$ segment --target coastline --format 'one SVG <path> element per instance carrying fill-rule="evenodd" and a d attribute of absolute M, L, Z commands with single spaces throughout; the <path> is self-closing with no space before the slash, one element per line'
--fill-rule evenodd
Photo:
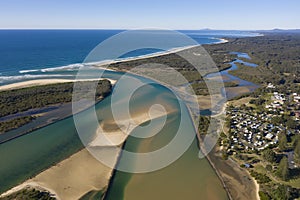
<path fill-rule="evenodd" d="M 117 61 L 116 60 L 117 63 L 122 62 L 126 62 L 128 61 L 141 59 L 154 57 L 162 55 L 165 55 L 173 53 L 187 49 L 195 47 L 196 46 L 189 46 L 191 47 L 187 47 L 178 49 L 172 51 L 164 52 L 159 53 L 155 55 L 148 55 L 135 58 L 129 58 L 125 60 Z M 25 81 L 18 84 L 22 84 L 20 85 L 7 86 L 9 90 L 10 89 L 14 89 L 20 87 L 27 87 L 35 86 L 34 84 L 40 85 L 38 84 L 47 85 L 45 84 L 45 80 L 40 79 L 42 80 L 33 80 L 34 82 L 29 81 Z M 228 188 L 227 184 L 219 173 L 217 169 L 214 165 L 213 160 L 212 162 L 208 155 L 207 158 L 209 162 L 219 177 L 230 199 L 232 199 L 230 195 L 230 192 L 225 188 Z M 109 63 L 103 63 L 99 65 L 96 64 L 97 67 L 100 67 Z M 57 79 L 58 80 L 62 80 L 70 82 L 75 82 L 71 80 Z M 223 43 L 229 42 L 228 41 L 224 39 Z M 118 161 L 121 156 L 120 154 L 117 159 L 118 159 Z M 111 174 L 111 178 L 113 175 L 113 171 Z M 152 79 L 154 78 L 148 77 L 146 77 Z M 164 83 L 158 82 L 160 83 L 164 85 Z M 198 139 L 200 143 L 200 139 L 198 137 Z M 48 79 L 46 80 L 50 80 L 52 79 Z M 72 156 L 76 154 L 76 153 L 72 155 Z M 64 159 L 62 162 L 65 161 Z M 137 75 L 141 76 L 138 74 L 137 74 Z M 33 85 L 29 85 L 31 84 L 33 84 Z M 48 189 L 46 188 L 45 188 L 46 190 Z M 131 73 L 133 72 L 128 72 Z M 26 82 L 28 83 L 23 83 Z M 117 161 L 116 164 L 118 163 Z M 49 168 L 50 169 L 53 167 Z M 45 170 L 46 171 L 49 169 Z"/>
<path fill-rule="evenodd" d="M 102 144 L 96 137 L 88 147 L 83 149 L 67 158 L 37 174 L 35 177 L 31 178 L 1 194 L 0 197 L 3 197 L 27 188 L 27 187 L 34 188 L 41 191 L 47 191 L 57 199 L 69 200 L 78 199 L 93 190 L 101 190 L 107 187 L 116 170 L 107 166 L 99 161 L 89 152 L 88 148 L 101 148 L 105 151 L 113 150 L 113 158 L 116 167 L 121 157 L 121 151 L 115 152 L 113 148 L 119 146 L 125 145 L 128 134 L 136 127 L 132 126 L 125 135 L 122 131 L 106 132 L 103 134 L 113 143 L 106 144 Z M 136 114 L 133 119 L 139 125 L 163 116 L 165 113 L 160 110 L 156 110 L 149 115 L 145 113 Z M 112 141 L 111 135 L 119 137 L 117 142 Z M 125 120 L 120 122 L 126 124 L 128 120 Z M 59 183 L 56 182 L 60 179 Z"/>
<path fill-rule="evenodd" d="M 64 66 L 36 69 L 19 70 L 19 75 L 14 75 L 19 77 L 17 80 L 12 83 L 4 84 L 0 81 L 1 84 L 0 87 L 2 87 L 9 84 L 13 84 L 19 82 L 30 81 L 30 79 L 23 77 L 25 78 L 19 78 L 20 74 L 25 76 L 30 75 L 31 72 L 39 72 L 43 73 L 39 75 L 32 75 L 32 79 L 36 76 L 36 78 L 40 78 L 34 80 L 39 80 L 45 79 L 46 75 L 45 72 L 51 72 L 60 71 L 66 69 L 79 69 L 80 67 L 89 66 L 93 66 L 102 67 L 106 70 L 109 71 L 115 71 L 114 69 L 108 68 L 102 66 L 106 66 L 112 64 L 125 62 L 143 59 L 156 57 L 170 54 L 178 52 L 195 47 L 205 45 L 203 44 L 196 44 L 198 45 L 194 45 L 179 47 L 177 47 L 166 50 L 148 54 L 133 57 L 121 58 L 113 60 L 106 60 L 95 62 L 85 62 L 81 63 L 69 64 Z M 217 39 L 220 41 L 212 43 L 206 45 L 220 44 L 229 42 L 229 40 L 222 38 L 214 38 L 212 39 Z M 62 79 L 52 77 L 52 79 L 57 79 L 62 80 Z M 9 76 L 13 78 L 15 76 Z"/>
<path fill-rule="evenodd" d="M 38 79 L 25 81 L 14 83 L 9 84 L 1 86 L 0 87 L 0 91 L 11 90 L 19 89 L 24 88 L 32 87 L 37 86 L 48 85 L 62 83 L 68 83 L 84 81 L 96 81 L 103 80 L 105 79 L 110 81 L 113 86 L 116 82 L 116 80 L 102 78 L 100 79 L 77 79 L 73 80 L 67 79 Z"/>

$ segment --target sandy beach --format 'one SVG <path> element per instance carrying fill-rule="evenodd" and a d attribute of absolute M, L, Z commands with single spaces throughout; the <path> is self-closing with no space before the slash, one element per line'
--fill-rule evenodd
<path fill-rule="evenodd" d="M 168 111 L 167 114 L 164 110 L 156 109 L 155 108 L 151 110 L 150 115 L 146 112 L 141 112 L 137 114 L 136 114 L 130 119 L 126 119 L 120 120 L 116 123 L 115 121 L 106 121 L 100 124 L 95 136 L 94 140 L 88 145 L 91 147 L 101 147 L 118 146 L 124 143 L 128 136 L 132 131 L 133 130 L 141 124 L 145 123 L 145 122 L 159 118 L 171 113 L 173 111 Z"/>
<path fill-rule="evenodd" d="M 64 79 L 35 79 L 37 80 L 32 80 L 15 83 L 10 84 L 2 86 L 0 86 L 0 91 L 16 89 L 31 87 L 36 86 L 47 85 L 60 83 L 64 83 L 82 81 L 94 81 L 105 80 L 103 79 L 78 79 L 74 80 Z M 109 79 L 105 79 L 110 81 L 113 86 L 116 82 L 116 80 Z"/>
<path fill-rule="evenodd" d="M 28 186 L 36 188 L 41 188 L 48 191 L 59 199 L 78 199 L 88 192 L 94 190 L 101 190 L 107 186 L 113 170 L 98 161 L 85 149 L 62 161 L 56 165 L 42 172 L 35 177 L 4 193 L 0 197 L 6 195 L 10 194 Z M 118 129 L 105 132 L 104 135 L 109 139 L 111 143 L 103 143 L 101 138 L 103 134 L 96 134 L 94 140 L 88 145 L 91 147 L 102 148 L 107 150 L 111 146 L 117 146 L 122 144 L 126 139 L 129 132 L 133 130 L 136 126 L 131 126 L 127 134 Z M 74 82 L 74 80 L 60 79 L 42 79 L 38 80 L 33 80 L 1 86 L 0 87 L 0 91 L 34 86 L 68 82 Z M 149 116 L 148 113 L 140 113 L 133 117 L 138 124 L 140 124 L 152 119 L 164 116 L 167 113 L 157 110 Z M 154 57 L 160 55 L 164 55 L 195 47 L 187 47 L 175 49 L 169 51 L 151 55 L 143 56 L 136 58 L 129 58 L 118 62 L 123 62 L 145 58 Z M 220 177 L 226 185 L 226 187 L 242 189 L 241 186 L 241 182 L 236 182 L 234 179 L 226 177 L 226 173 Z M 211 108 L 211 100 L 209 96 L 199 96 L 198 98 L 201 108 Z M 102 130 L 105 123 L 111 123 L 112 126 L 115 126 L 114 122 L 103 122 L 101 129 Z M 119 154 L 116 154 L 113 159 L 117 162 Z M 127 120 L 122 121 L 124 126 L 129 124 Z M 218 161 L 214 160 L 209 160 L 217 166 Z M 117 81 L 108 79 L 113 85 Z M 97 64 L 100 67 L 105 64 Z M 88 81 L 92 81 L 95 79 L 89 79 Z M 255 188 L 259 187 L 256 183 Z M 76 80 L 80 82 L 84 80 Z M 219 170 L 220 166 L 217 167 Z"/>
<path fill-rule="evenodd" d="M 48 191 L 52 194 L 54 194 L 57 199 L 67 200 L 71 200 L 78 199 L 82 196 L 88 192 L 92 190 L 100 190 L 104 188 L 108 183 L 110 176 L 112 172 L 112 169 L 106 166 L 97 160 L 85 149 L 84 149 L 59 163 L 56 165 L 46 170 L 35 177 L 4 193 L 0 197 L 5 196 L 27 187 L 31 187 Z"/>
<path fill-rule="evenodd" d="M 77 153 L 44 171 L 34 177 L 2 194 L 0 197 L 8 195 L 27 187 L 32 187 L 40 190 L 44 190 L 48 191 L 58 199 L 67 200 L 71 200 L 78 199 L 87 193 L 93 190 L 100 190 L 106 187 L 112 174 L 113 169 L 103 164 L 91 155 L 87 149 L 83 149 Z M 137 113 L 131 118 L 137 125 L 133 125 L 125 132 L 119 129 L 116 130 L 117 124 L 113 122 L 104 121 L 100 126 L 102 127 L 95 135 L 95 139 L 90 143 L 89 148 L 97 148 L 97 150 L 109 152 L 113 163 L 117 163 L 120 151 L 115 151 L 115 149 L 109 147 L 114 147 L 120 145 L 124 142 L 131 131 L 138 125 L 156 118 L 164 116 L 167 112 L 158 108 L 151 110 L 150 114 L 143 112 Z M 129 120 L 125 119 L 118 122 L 119 127 L 122 124 L 127 125 Z M 104 126 L 114 127 L 101 133 L 98 132 L 103 129 Z M 107 138 L 109 142 L 104 142 L 103 137 Z"/>
<path fill-rule="evenodd" d="M 112 64 L 125 62 L 138 60 L 143 59 L 156 57 L 170 54 L 175 53 L 188 49 L 193 48 L 198 46 L 200 45 L 191 45 L 193 46 L 189 46 L 174 48 L 170 49 L 165 51 L 149 54 L 138 56 L 125 58 L 113 60 L 108 60 L 92 63 L 88 63 L 98 67 L 106 66 Z M 110 68 L 107 70 L 115 70 Z M 116 70 L 118 70 L 117 68 Z"/>

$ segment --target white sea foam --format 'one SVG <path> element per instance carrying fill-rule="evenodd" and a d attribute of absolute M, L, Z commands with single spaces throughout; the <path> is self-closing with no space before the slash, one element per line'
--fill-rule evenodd
<path fill-rule="evenodd" d="M 45 73 L 47 72 L 66 71 L 76 71 L 80 69 L 82 67 L 92 67 L 96 65 L 103 65 L 110 64 L 118 62 L 130 61 L 130 60 L 146 58 L 151 57 L 168 54 L 169 53 L 173 53 L 186 49 L 196 46 L 198 45 L 193 45 L 195 46 L 188 46 L 172 48 L 168 50 L 156 52 L 148 54 L 130 57 L 114 59 L 115 60 L 105 60 L 92 62 L 82 63 L 77 63 L 63 66 L 47 68 L 40 69 L 36 69 L 20 70 L 19 73 L 22 74 L 28 74 L 32 72 L 41 72 Z"/>
<path fill-rule="evenodd" d="M 22 74 L 25 73 L 36 72 L 40 70 L 37 69 L 32 69 L 34 70 L 21 70 L 18 72 Z"/>
<path fill-rule="evenodd" d="M 86 64 L 75 63 L 77 64 L 72 64 L 64 66 L 56 67 L 46 68 L 40 69 L 36 69 L 20 70 L 19 73 L 21 74 L 25 74 L 33 72 L 46 72 L 63 71 L 75 71 L 79 69 L 80 67 L 84 67 L 85 65 Z"/>
<path fill-rule="evenodd" d="M 64 66 L 58 67 L 49 68 L 45 68 L 40 70 L 42 72 L 46 72 L 61 71 L 65 71 L 63 70 L 72 71 L 77 70 L 81 67 L 82 67 L 86 66 L 84 64 L 76 63 L 77 64 L 72 64 Z"/>
<path fill-rule="evenodd" d="M 212 37 L 209 39 L 219 40 L 219 41 L 212 43 L 215 44 L 219 44 L 226 43 L 229 41 L 227 40 L 222 38 L 218 38 Z"/>

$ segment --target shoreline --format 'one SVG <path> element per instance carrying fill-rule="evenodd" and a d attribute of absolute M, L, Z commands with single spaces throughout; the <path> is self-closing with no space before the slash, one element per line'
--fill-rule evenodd
<path fill-rule="evenodd" d="M 205 147 L 201 144 L 203 144 L 203 138 L 198 131 L 197 134 L 197 138 L 199 142 L 199 148 L 206 153 L 206 158 L 211 166 L 214 170 L 222 184 L 224 189 L 225 189 L 230 200 L 241 199 L 253 199 L 260 200 L 259 193 L 259 185 L 255 179 L 250 175 L 249 171 L 242 169 L 233 159 L 227 160 L 223 160 L 219 154 L 220 148 L 218 142 L 210 152 L 206 152 Z M 212 117 L 216 117 L 225 113 L 228 106 L 228 102 L 222 106 L 222 112 Z M 225 132 L 223 126 L 219 128 L 221 132 Z M 255 190 L 255 195 L 248 191 L 252 191 Z M 244 178 L 249 176 L 248 180 Z M 242 187 L 246 185 L 248 187 Z M 252 183 L 252 186 L 249 185 Z"/>
<path fill-rule="evenodd" d="M 110 168 L 96 159 L 90 152 L 89 148 L 101 148 L 108 151 L 110 147 L 125 146 L 128 133 L 126 133 L 126 137 L 122 138 L 120 143 L 104 144 L 97 144 L 97 137 L 93 140 L 94 144 L 82 149 L 63 160 L 38 173 L 38 174 L 22 183 L 6 191 L 0 195 L 0 197 L 4 197 L 27 188 L 28 187 L 36 188 L 41 191 L 48 191 L 52 195 L 59 200 L 62 199 L 68 199 L 72 200 L 75 198 L 79 198 L 89 192 L 93 190 L 101 190 L 105 188 L 109 185 L 116 170 L 115 167 L 119 162 L 122 155 L 122 150 L 116 153 L 113 158 L 115 161 L 114 168 Z M 88 154 L 84 157 L 90 157 L 94 160 L 93 163 L 83 158 L 82 161 L 87 165 L 84 169 L 98 165 L 102 166 L 107 172 L 103 174 L 103 172 L 98 168 L 94 171 L 90 169 L 89 173 L 93 175 L 92 178 L 90 175 L 82 174 L 81 173 L 80 180 L 76 181 L 69 180 L 71 181 L 67 182 L 70 178 L 64 176 L 69 175 L 73 177 L 72 174 L 79 174 L 70 172 L 70 168 L 77 171 L 79 165 L 81 168 L 81 162 L 73 162 L 74 158 L 78 157 L 82 157 L 82 154 Z M 138 120 L 137 124 L 139 125 L 158 118 L 159 118 L 168 113 L 163 113 L 159 110 L 157 110 L 149 116 L 147 113 L 141 113 L 133 118 L 134 120 Z M 79 185 L 83 182 L 87 182 L 95 176 L 95 173 L 101 173 L 101 177 L 97 178 L 103 183 L 104 181 L 103 187 L 96 188 L 96 186 L 89 184 Z M 61 177 L 64 177 L 63 181 L 68 183 L 63 186 L 61 186 L 62 183 L 57 184 L 53 183 L 53 179 L 57 180 Z M 83 190 L 82 187 L 85 188 L 90 187 L 88 191 L 87 189 L 79 195 L 76 196 L 74 193 L 79 193 L 79 189 Z M 66 195 L 65 192 L 65 188 L 69 190 L 73 190 L 72 194 Z M 111 134 L 116 134 L 117 132 L 108 132 L 103 134 L 107 137 Z M 64 173 L 59 172 L 60 169 L 63 169 Z M 136 127 L 132 127 L 129 131 L 130 132 Z M 98 183 L 98 181 L 94 180 L 94 184 Z M 123 121 L 126 125 L 126 120 Z M 69 195 L 73 197 L 69 198 Z"/>
<path fill-rule="evenodd" d="M 259 200 L 259 185 L 256 181 L 250 174 L 249 172 L 244 169 L 240 168 L 238 164 L 234 161 L 230 159 L 228 160 L 223 160 L 219 154 L 219 147 L 215 147 L 207 156 L 207 158 L 222 182 L 225 189 L 226 190 L 230 200 L 239 199 L 254 199 Z M 224 166 L 221 169 L 220 166 Z"/>
<path fill-rule="evenodd" d="M 165 55 L 173 53 L 187 49 L 195 47 L 196 46 L 188 46 L 190 47 L 186 47 L 178 49 L 172 51 L 162 52 L 159 53 L 154 55 L 147 55 L 139 57 L 130 58 L 123 60 L 119 61 L 115 61 L 116 63 L 125 62 L 147 58 L 155 57 L 163 55 Z M 223 186 L 226 191 L 226 192 L 230 199 L 232 199 L 231 195 L 229 191 L 227 191 L 228 186 L 226 184 L 224 180 L 219 174 L 219 173 L 217 169 L 214 165 L 213 160 L 212 162 L 208 155 L 207 154 L 206 160 L 207 159 L 214 170 L 218 176 L 220 181 L 221 181 Z M 102 63 L 99 66 L 99 62 L 98 64 L 95 64 L 95 66 L 100 67 L 104 65 L 107 65 L 108 63 Z M 23 81 L 21 85 L 24 86 L 23 84 L 25 84 L 25 85 L 27 84 L 23 82 L 31 82 L 29 81 Z M 221 43 L 225 43 L 229 41 L 224 39 Z M 150 77 L 145 77 L 152 79 L 157 82 L 157 81 Z M 202 140 L 197 137 L 197 138 L 199 142 Z M 75 81 L 69 80 L 67 81 L 69 82 L 73 82 Z M 193 120 L 193 116 L 191 114 L 191 120 Z M 121 156 L 120 154 L 118 157 L 118 161 Z M 160 84 L 165 85 L 164 83 L 159 82 Z M 200 144 L 198 146 L 199 149 L 201 149 Z M 15 87 L 11 87 L 7 86 L 10 89 Z M 112 178 L 113 176 L 114 171 L 111 175 Z M 221 44 L 219 43 L 213 43 L 216 44 Z M 44 171 L 51 169 L 49 168 Z M 136 74 L 137 75 L 141 76 L 142 75 Z M 193 127 L 197 130 L 195 126 Z M 110 177 L 109 181 L 109 183 L 111 179 Z M 52 80 L 50 79 L 45 79 L 48 80 Z M 62 79 L 57 79 L 60 80 L 64 80 Z M 108 69 L 106 70 L 110 70 L 112 69 Z M 4 86 L 0 86 L 0 88 L 2 87 Z M 28 86 L 26 87 L 30 87 L 32 86 Z M 76 154 L 76 153 L 72 155 L 72 156 Z M 125 142 L 123 143 L 126 143 L 126 139 Z M 62 162 L 65 161 L 64 159 Z M 109 63 L 110 64 L 112 64 L 113 63 Z M 197 133 L 199 132 L 197 131 L 196 131 Z M 68 159 L 67 157 L 66 161 Z M 117 161 L 116 165 L 118 163 Z M 128 72 L 131 73 L 133 72 Z M 38 81 L 40 80 L 35 80 Z M 13 83 L 16 84 L 18 83 Z"/>
<path fill-rule="evenodd" d="M 81 109 L 73 113 L 72 106 L 72 102 L 68 102 L 66 103 L 54 105 L 56 108 L 47 112 L 43 113 L 38 117 L 44 120 L 44 122 L 37 122 L 33 121 L 18 128 L 0 134 L 0 144 L 2 144 L 15 139 L 31 133 L 31 132 L 45 127 L 52 124 L 68 118 L 72 116 L 73 114 L 77 114 L 81 112 L 90 107 L 91 106 L 81 108 Z M 90 81 L 109 80 L 113 88 L 117 81 L 117 80 L 108 79 L 102 78 L 104 79 L 80 79 L 76 80 L 62 79 L 40 79 L 20 82 L 7 85 L 3 86 L 0 86 L 0 92 L 10 90 L 26 88 L 38 86 L 55 84 L 64 83 L 69 83 L 83 81 Z M 100 102 L 106 98 L 102 96 L 97 99 L 96 104 Z M 23 131 L 25 130 L 15 131 L 25 126 L 29 130 Z M 53 118 L 54 115 L 58 115 L 58 117 Z M 43 108 L 47 108 L 47 106 Z M 34 126 L 31 125 L 34 124 Z"/>
<path fill-rule="evenodd" d="M 42 192 L 43 191 L 49 192 L 50 195 L 58 200 L 61 200 L 54 190 L 45 187 L 40 185 L 38 182 L 29 182 L 27 183 L 25 182 L 21 184 L 1 194 L 0 193 L 0 198 L 2 198 L 10 195 L 20 191 L 27 188 L 31 189 L 32 188 L 38 190 Z"/>
<path fill-rule="evenodd" d="M 30 80 L 19 82 L 9 84 L 1 86 L 0 87 L 0 92 L 2 91 L 13 90 L 18 89 L 31 87 L 38 86 L 55 84 L 62 83 L 68 83 L 88 81 L 92 81 L 109 80 L 113 86 L 116 82 L 116 80 L 109 79 L 105 78 L 101 78 L 99 79 L 77 79 L 73 80 L 69 79 L 40 79 Z"/>
<path fill-rule="evenodd" d="M 108 65 L 113 64 L 144 59 L 156 57 L 170 54 L 175 53 L 195 47 L 205 45 L 210 45 L 227 43 L 230 41 L 224 38 L 214 38 L 212 39 L 216 39 L 220 40 L 217 42 L 206 44 L 198 44 L 187 46 L 180 47 L 176 47 L 166 50 L 148 54 L 132 57 L 113 59 L 115 60 L 106 60 L 94 62 L 89 62 L 85 63 L 84 61 L 81 63 L 76 63 L 70 64 L 63 66 L 53 67 L 38 69 L 33 69 L 21 70 L 19 71 L 19 75 L 14 75 L 9 77 L 19 76 L 23 74 L 24 76 L 28 75 L 32 72 L 41 72 L 42 76 L 46 76 L 45 72 L 51 72 L 60 71 L 66 69 L 76 69 L 76 68 L 80 69 L 81 67 L 88 66 L 95 66 L 99 68 L 100 67 Z M 0 82 L 0 88 L 7 85 L 23 82 L 27 81 L 31 81 L 30 79 L 28 80 L 26 78 L 22 79 L 19 79 L 10 83 L 4 83 Z M 117 71 L 115 70 L 110 68 L 106 68 L 104 67 L 102 68 L 108 71 Z M 34 80 L 46 80 L 44 79 L 35 79 L 31 78 Z M 55 79 L 61 80 L 63 79 L 56 78 L 52 78 Z M 40 77 L 35 77 L 38 78 L 42 78 Z"/>
<path fill-rule="evenodd" d="M 132 57 L 125 58 L 112 60 L 106 60 L 97 62 L 87 63 L 83 63 L 87 65 L 95 66 L 99 67 L 112 64 L 116 64 L 125 62 L 141 60 L 142 59 L 152 58 L 162 56 L 171 54 L 194 48 L 200 46 L 207 45 L 211 45 L 228 43 L 229 41 L 228 39 L 222 38 L 213 38 L 221 41 L 219 41 L 214 43 L 206 44 L 198 44 L 181 47 L 177 47 L 162 51 L 149 54 Z M 104 68 L 105 70 L 118 71 L 117 69 L 107 68 L 109 69 Z"/>

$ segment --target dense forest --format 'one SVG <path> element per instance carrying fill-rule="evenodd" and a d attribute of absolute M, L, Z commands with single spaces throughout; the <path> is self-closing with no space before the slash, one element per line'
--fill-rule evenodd
<path fill-rule="evenodd" d="M 73 87 L 73 83 L 61 83 L 59 84 L 54 84 L 42 86 L 38 86 L 20 89 L 4 91 L 0 92 L 0 117 L 1 117 L 35 108 L 41 108 L 50 105 L 61 103 L 72 102 Z M 107 80 L 102 80 L 104 81 L 99 81 L 96 92 L 95 96 L 97 98 L 101 96 L 105 96 L 111 92 L 111 83 Z M 82 87 L 82 91 L 87 91 L 88 87 L 90 86 L 90 82 L 79 82 L 80 86 L 78 87 Z"/>
<path fill-rule="evenodd" d="M 4 91 L 0 92 L 0 133 L 3 133 L 8 131 L 22 126 L 30 122 L 36 118 L 29 114 L 25 116 L 20 117 L 20 116 L 13 117 L 6 120 L 1 119 L 1 117 L 9 116 L 14 114 L 27 111 L 31 109 L 38 109 L 57 104 L 67 103 L 72 101 L 73 90 L 74 83 L 62 83 L 58 84 L 52 84 L 48 85 L 31 87 L 13 90 Z M 110 81 L 106 80 L 100 80 L 98 83 L 94 81 L 92 82 L 77 82 L 76 87 L 83 93 L 79 96 L 82 97 L 88 93 L 85 91 L 90 91 L 91 84 L 97 84 L 95 94 L 95 99 L 98 100 L 99 98 L 107 96 L 111 92 L 112 88 Z"/>
<path fill-rule="evenodd" d="M 229 39 L 228 43 L 212 45 L 204 45 L 205 49 L 209 52 L 212 57 L 217 63 L 219 62 L 215 55 L 233 52 L 243 52 L 248 53 L 251 58 L 251 61 L 259 65 L 257 68 L 244 67 L 239 64 L 239 70 L 232 72 L 235 75 L 237 75 L 249 81 L 262 84 L 263 83 L 286 84 L 300 83 L 300 33 L 292 32 L 290 33 L 287 32 L 283 33 L 267 33 L 262 37 L 253 37 L 233 39 Z"/>
<path fill-rule="evenodd" d="M 230 73 L 243 79 L 260 85 L 270 83 L 277 85 L 283 85 L 286 87 L 295 87 L 295 83 L 300 83 L 300 33 L 271 33 L 265 33 L 264 37 L 230 38 L 228 43 L 204 45 L 203 46 L 211 57 L 220 71 L 230 67 L 230 62 L 236 60 L 236 55 L 230 53 L 233 52 L 241 52 L 248 53 L 251 58 L 251 62 L 259 65 L 255 68 L 246 67 L 241 64 L 238 64 L 238 70 L 232 71 Z M 177 53 L 173 53 L 154 57 L 141 59 L 111 64 L 109 67 L 121 70 L 129 70 L 135 67 L 151 63 L 156 63 L 171 67 L 181 73 L 192 85 L 197 95 L 207 95 L 208 93 L 207 87 L 203 79 L 192 65 L 184 59 Z M 196 47 L 187 50 L 183 50 L 183 52 L 203 52 L 202 48 Z M 203 62 L 203 69 L 209 72 L 210 65 L 205 66 L 205 62 Z M 233 87 L 237 84 L 227 82 L 226 87 Z M 244 57 L 239 59 L 247 61 Z"/>

